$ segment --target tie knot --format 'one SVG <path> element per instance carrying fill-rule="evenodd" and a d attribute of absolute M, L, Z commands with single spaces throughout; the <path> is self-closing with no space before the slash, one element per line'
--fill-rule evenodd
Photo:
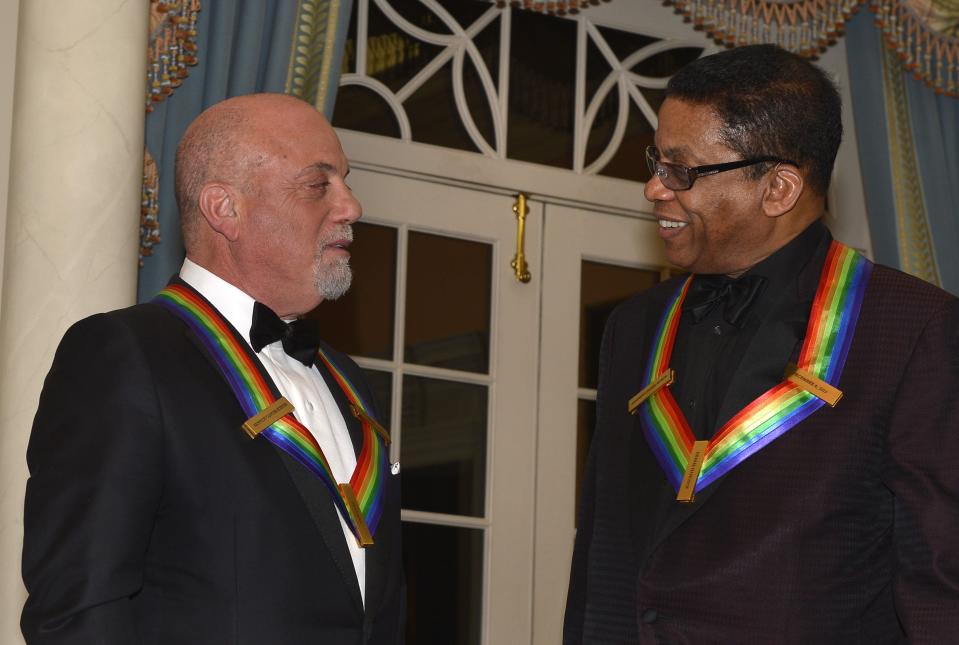
<path fill-rule="evenodd" d="M 726 276 L 697 276 L 694 281 L 686 298 L 683 309 L 691 313 L 693 324 L 698 324 L 718 306 L 723 304 L 723 316 L 729 324 L 741 328 L 744 323 L 746 313 L 763 289 L 766 279 L 757 275 L 746 275 L 734 280 Z"/>
<path fill-rule="evenodd" d="M 298 319 L 288 323 L 284 321 L 271 309 L 257 301 L 254 305 L 250 334 L 250 342 L 255 352 L 259 352 L 264 347 L 277 341 L 281 341 L 284 351 L 289 355 L 308 367 L 313 365 L 319 346 L 319 333 L 312 321 L 305 319 Z"/>

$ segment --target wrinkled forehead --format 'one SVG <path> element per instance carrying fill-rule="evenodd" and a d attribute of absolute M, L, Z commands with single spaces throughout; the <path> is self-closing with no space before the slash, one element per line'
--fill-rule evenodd
<path fill-rule="evenodd" d="M 297 171 L 321 164 L 344 171 L 347 162 L 341 145 L 332 127 L 316 114 L 317 119 L 303 119 L 296 121 L 278 119 L 258 122 L 250 134 L 250 142 L 253 148 L 263 156 L 287 162 Z"/>

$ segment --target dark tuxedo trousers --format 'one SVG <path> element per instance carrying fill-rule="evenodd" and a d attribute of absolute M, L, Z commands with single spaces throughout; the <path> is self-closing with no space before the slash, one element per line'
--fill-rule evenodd
<path fill-rule="evenodd" d="M 596 431 L 590 454 L 579 517 L 564 632 L 564 643 L 606 645 L 630 643 L 711 644 L 879 645 L 890 643 L 959 643 L 959 303 L 945 292 L 896 271 L 876 265 L 866 291 L 855 335 L 839 385 L 845 396 L 834 409 L 825 406 L 696 495 L 694 503 L 680 505 L 646 442 L 639 420 L 627 412 L 627 401 L 644 386 L 643 375 L 660 318 L 679 281 L 670 280 L 619 306 L 607 324 L 601 356 Z M 803 330 L 787 322 L 789 313 L 774 306 L 751 342 L 731 382 L 719 416 L 725 420 L 781 379 L 787 363 L 797 355 Z M 802 298 L 812 299 L 824 256 L 822 249 L 793 285 Z M 761 383 L 761 389 L 743 387 L 743 382 Z"/>
<path fill-rule="evenodd" d="M 372 547 L 366 549 L 366 605 L 364 609 L 347 543 L 327 489 L 312 474 L 262 437 L 252 441 L 241 429 L 245 416 L 223 377 L 185 323 L 158 305 L 144 304 L 82 320 L 66 333 L 45 383 L 28 450 L 29 479 L 26 498 L 23 573 L 29 596 L 22 615 L 22 629 L 28 643 L 123 644 L 248 644 L 383 645 L 403 642 L 405 592 L 401 561 L 399 513 L 399 476 L 387 475 L 385 510 Z M 361 431 L 340 388 L 318 360 L 318 366 L 342 412 L 357 449 L 361 446 Z M 329 349 L 334 361 L 367 399 L 371 400 L 361 371 L 348 357 Z"/>

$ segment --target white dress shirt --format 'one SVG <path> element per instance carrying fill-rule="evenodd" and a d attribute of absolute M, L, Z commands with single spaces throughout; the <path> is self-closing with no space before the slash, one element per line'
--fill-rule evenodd
<path fill-rule="evenodd" d="M 356 456 L 348 429 L 337 404 L 325 381 L 315 367 L 308 367 L 286 354 L 279 340 L 261 349 L 257 356 L 282 395 L 295 407 L 294 415 L 314 436 L 322 450 L 338 483 L 349 482 L 356 465 Z M 186 258 L 179 273 L 181 278 L 205 297 L 238 332 L 248 344 L 254 305 L 254 300 L 241 290 Z M 351 554 L 361 593 L 365 603 L 365 553 L 342 517 L 338 512 L 339 520 Z"/>

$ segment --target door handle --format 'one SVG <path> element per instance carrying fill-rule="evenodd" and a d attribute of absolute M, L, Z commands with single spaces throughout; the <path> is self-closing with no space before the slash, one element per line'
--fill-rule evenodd
<path fill-rule="evenodd" d="M 517 230 L 516 253 L 510 265 L 514 269 L 514 273 L 517 280 L 523 283 L 528 283 L 531 279 L 531 274 L 525 256 L 524 248 L 525 242 L 525 229 L 526 217 L 529 211 L 527 204 L 527 195 L 523 193 L 516 194 L 516 200 L 512 208 L 517 218 Z"/>

